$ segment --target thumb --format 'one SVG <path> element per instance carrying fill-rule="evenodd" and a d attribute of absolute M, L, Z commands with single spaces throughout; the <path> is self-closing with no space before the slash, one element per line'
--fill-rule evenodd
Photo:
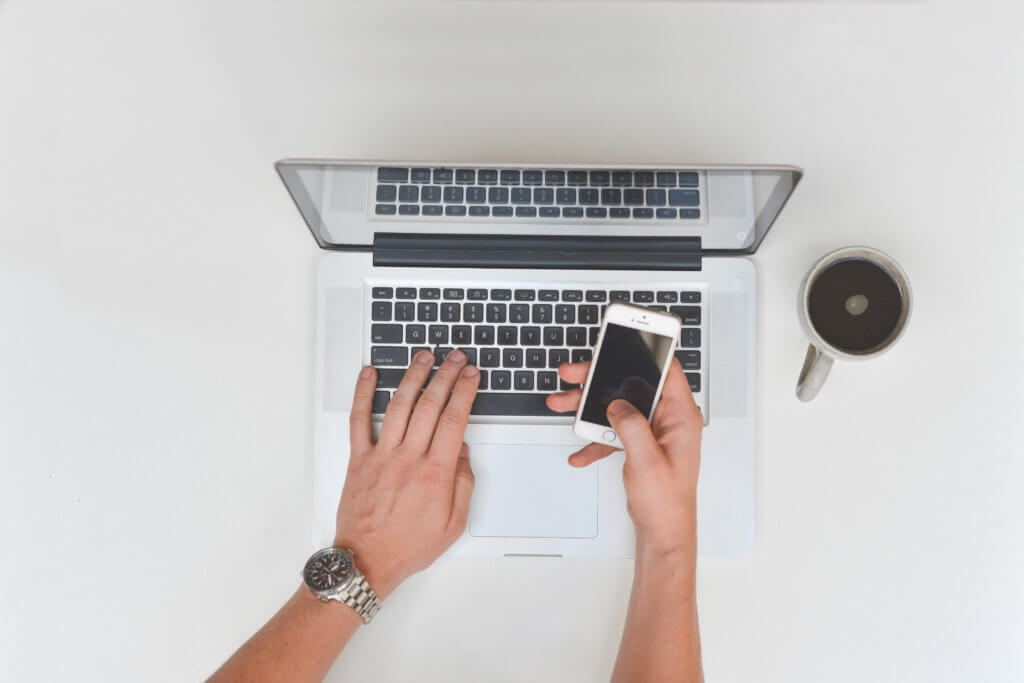
<path fill-rule="evenodd" d="M 617 434 L 624 447 L 627 458 L 640 464 L 657 462 L 665 457 L 657 441 L 654 436 L 648 421 L 632 404 L 622 399 L 616 399 L 608 407 L 607 416 L 611 425 Z"/>
<path fill-rule="evenodd" d="M 448 530 L 454 540 L 461 535 L 467 523 L 472 491 L 474 487 L 475 478 L 470 465 L 469 456 L 469 448 L 467 444 L 463 443 L 459 452 L 455 469 L 455 476 L 453 496 L 453 505 L 448 524 Z"/>

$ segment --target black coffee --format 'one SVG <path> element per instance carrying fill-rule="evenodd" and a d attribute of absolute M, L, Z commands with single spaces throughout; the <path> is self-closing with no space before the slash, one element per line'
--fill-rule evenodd
<path fill-rule="evenodd" d="M 861 258 L 851 258 L 836 262 L 820 273 L 810 285 L 808 304 L 810 321 L 824 340 L 841 350 L 851 353 L 869 353 L 889 339 L 899 322 L 903 305 L 903 299 L 899 286 L 886 269 L 875 263 Z"/>

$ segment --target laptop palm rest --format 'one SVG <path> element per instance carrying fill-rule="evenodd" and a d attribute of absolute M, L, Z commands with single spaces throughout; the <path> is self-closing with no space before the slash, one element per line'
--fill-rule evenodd
<path fill-rule="evenodd" d="M 469 531 L 472 537 L 593 538 L 597 536 L 598 503 L 598 468 L 594 466 L 582 469 L 572 468 L 567 462 L 567 456 L 575 449 L 564 444 L 550 445 L 470 444 L 470 458 L 476 481 L 470 513 Z"/>

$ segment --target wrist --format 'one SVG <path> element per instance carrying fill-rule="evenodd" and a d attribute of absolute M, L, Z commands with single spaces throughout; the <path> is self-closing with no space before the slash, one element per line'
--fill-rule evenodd
<path fill-rule="evenodd" d="M 636 548 L 635 581 L 652 580 L 664 586 L 673 585 L 675 590 L 690 595 L 695 594 L 696 574 L 696 542 L 677 542 L 669 543 L 639 535 L 638 534 Z"/>
<path fill-rule="evenodd" d="M 382 601 L 396 589 L 402 579 L 393 568 L 389 567 L 383 559 L 376 558 L 372 553 L 368 552 L 365 544 L 342 537 L 336 537 L 332 545 L 337 548 L 353 550 L 354 565 L 362 574 L 371 588 Z"/>

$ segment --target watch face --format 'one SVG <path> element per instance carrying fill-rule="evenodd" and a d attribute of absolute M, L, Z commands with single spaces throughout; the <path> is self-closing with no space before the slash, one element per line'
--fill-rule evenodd
<path fill-rule="evenodd" d="M 353 572 L 351 557 L 343 549 L 329 548 L 320 551 L 313 555 L 307 563 L 304 572 L 304 579 L 306 584 L 316 591 L 326 591 L 336 588 L 349 580 Z"/>

